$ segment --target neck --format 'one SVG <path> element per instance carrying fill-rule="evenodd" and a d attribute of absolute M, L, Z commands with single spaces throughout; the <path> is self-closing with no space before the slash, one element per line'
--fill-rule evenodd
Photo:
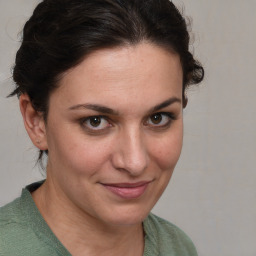
<path fill-rule="evenodd" d="M 136 225 L 118 226 L 112 226 L 100 221 L 84 212 L 78 208 L 76 209 L 68 199 L 60 196 L 57 190 L 51 184 L 47 179 L 44 184 L 32 194 L 32 196 L 41 214 L 55 235 L 71 254 L 75 256 L 96 255 L 114 256 L 117 255 L 130 256 L 143 255 L 144 245 L 144 237 L 142 223 Z"/>

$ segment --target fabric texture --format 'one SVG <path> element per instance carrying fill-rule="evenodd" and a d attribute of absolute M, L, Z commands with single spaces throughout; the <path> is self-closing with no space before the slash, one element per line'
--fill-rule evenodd
<path fill-rule="evenodd" d="M 53 233 L 41 215 L 35 204 L 31 195 L 31 192 L 37 189 L 43 182 L 38 182 L 30 185 L 23 189 L 21 197 L 18 198 L 0 209 L 0 256 L 56 256 L 69 256 L 71 255 Z M 144 220 L 143 224 L 145 235 L 145 246 L 143 256 L 198 256 L 195 248 L 189 237 L 181 230 L 173 224 L 150 213 L 148 217 Z"/>

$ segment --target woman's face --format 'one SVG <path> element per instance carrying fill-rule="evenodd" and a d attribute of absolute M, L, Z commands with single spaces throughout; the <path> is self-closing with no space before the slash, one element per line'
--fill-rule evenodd
<path fill-rule="evenodd" d="M 151 44 L 142 43 L 136 46 L 132 46 L 100 50 L 88 56 L 82 63 L 65 73 L 60 82 L 60 86 L 51 95 L 49 101 L 49 110 L 46 128 L 46 136 L 49 155 L 47 170 L 47 181 L 54 189 L 58 197 L 68 206 L 97 221 L 115 225 L 129 225 L 139 223 L 144 219 L 158 200 L 168 183 L 181 152 L 183 132 L 182 99 L 182 70 L 179 57 Z"/>

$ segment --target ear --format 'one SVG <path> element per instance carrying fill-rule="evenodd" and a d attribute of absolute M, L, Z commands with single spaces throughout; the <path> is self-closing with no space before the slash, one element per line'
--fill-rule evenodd
<path fill-rule="evenodd" d="M 48 149 L 46 133 L 46 127 L 44 119 L 42 113 L 35 110 L 32 105 L 31 101 L 28 95 L 26 94 L 21 94 L 19 98 L 20 109 L 23 119 L 25 128 L 31 140 L 35 146 L 41 150 L 46 150 Z"/>

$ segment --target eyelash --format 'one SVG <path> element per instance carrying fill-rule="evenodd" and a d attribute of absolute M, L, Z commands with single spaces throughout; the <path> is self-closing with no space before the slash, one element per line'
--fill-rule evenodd
<path fill-rule="evenodd" d="M 92 133 L 96 133 L 99 134 L 106 131 L 108 129 L 112 127 L 113 127 L 111 120 L 107 117 L 102 115 L 94 115 L 96 116 L 91 116 L 84 118 L 83 117 L 80 121 L 80 125 L 83 126 L 81 127 Z M 176 120 L 176 118 L 174 114 L 170 112 L 159 112 L 155 113 L 146 118 L 146 122 L 144 122 L 144 125 L 149 127 L 152 129 L 162 129 L 167 128 L 171 125 L 172 121 Z M 105 120 L 107 123 L 107 127 L 101 128 L 92 128 L 88 127 L 88 123 L 86 126 L 86 122 L 91 122 L 93 118 L 97 119 L 101 120 L 100 121 L 99 126 L 102 122 L 102 120 Z M 161 115 L 161 120 L 162 122 L 163 118 L 167 118 L 166 123 L 162 125 L 155 124 L 149 124 L 149 120 L 151 119 L 151 123 L 152 123 L 152 119 L 151 118 L 158 116 L 156 115 Z M 92 126 L 93 125 L 89 123 L 89 125 L 91 125 Z"/>
<path fill-rule="evenodd" d="M 163 118 L 167 118 L 166 123 L 162 125 L 152 124 L 152 129 L 157 128 L 157 129 L 161 129 L 162 127 L 162 129 L 167 128 L 171 125 L 172 121 L 176 120 L 176 118 L 174 114 L 169 112 L 157 112 L 159 113 L 155 113 L 151 115 L 146 119 L 149 120 L 155 116 L 156 117 L 157 115 L 161 115 L 161 120 L 162 122 Z M 147 126 L 151 126 L 150 124 L 146 124 Z"/>
<path fill-rule="evenodd" d="M 100 115 L 94 115 L 96 116 L 91 116 L 84 118 L 83 117 L 80 121 L 81 126 L 88 131 L 92 133 L 98 133 L 102 132 L 111 127 L 112 127 L 111 122 L 110 122 L 108 117 Z M 100 128 L 100 129 L 96 127 L 97 128 L 89 128 L 87 124 L 86 126 L 86 122 L 88 122 L 92 121 L 93 117 L 94 118 L 100 119 L 100 125 L 103 119 L 104 120 L 107 122 L 108 126 L 104 128 Z"/>

